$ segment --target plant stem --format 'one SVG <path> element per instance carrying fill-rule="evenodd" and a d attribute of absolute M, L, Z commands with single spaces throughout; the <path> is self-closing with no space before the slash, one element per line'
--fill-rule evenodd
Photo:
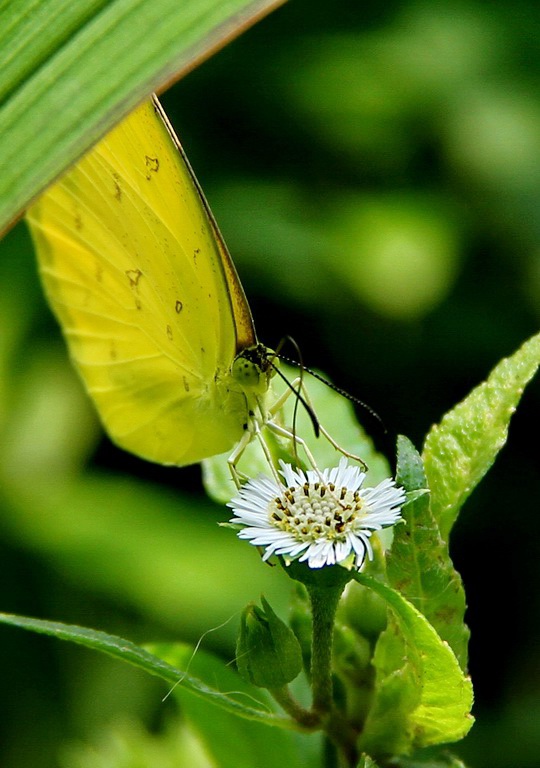
<path fill-rule="evenodd" d="M 321 727 L 320 718 L 317 713 L 306 709 L 299 704 L 290 692 L 288 685 L 281 688 L 269 689 L 270 693 L 273 697 L 280 705 L 298 724 L 307 729 L 313 730 Z"/>
<path fill-rule="evenodd" d="M 322 726 L 328 737 L 338 749 L 345 765 L 350 766 L 356 765 L 357 757 L 356 744 L 357 734 L 342 712 L 336 709 L 333 697 L 332 664 L 333 635 L 336 611 L 345 583 L 329 586 L 307 585 L 311 605 L 313 624 L 311 670 L 312 700 L 312 712 L 320 717 Z"/>
<path fill-rule="evenodd" d="M 344 586 L 321 587 L 309 584 L 308 589 L 311 605 L 313 624 L 311 670 L 312 696 L 312 710 L 322 715 L 328 715 L 333 710 L 332 654 L 334 622 L 337 606 L 343 590 Z"/>

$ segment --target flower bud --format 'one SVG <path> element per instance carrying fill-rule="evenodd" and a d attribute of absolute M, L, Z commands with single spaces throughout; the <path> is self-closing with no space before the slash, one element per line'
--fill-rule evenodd
<path fill-rule="evenodd" d="M 293 680 L 302 670 L 302 658 L 300 646 L 293 632 L 274 612 L 263 596 L 261 599 L 262 609 L 251 603 L 245 608 L 241 618 L 240 634 L 237 642 L 236 659 L 239 673 L 247 681 L 259 687 L 272 689 L 282 687 Z"/>

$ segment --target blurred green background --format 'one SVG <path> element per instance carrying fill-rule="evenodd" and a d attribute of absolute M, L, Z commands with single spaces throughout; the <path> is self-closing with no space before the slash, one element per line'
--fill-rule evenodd
<path fill-rule="evenodd" d="M 540 15 L 536 2 L 365 3 L 295 0 L 260 23 L 165 94 L 162 98 L 205 191 L 241 274 L 261 339 L 272 347 L 288 332 L 300 343 L 306 363 L 325 370 L 338 384 L 370 404 L 391 429 L 407 434 L 419 447 L 429 426 L 484 378 L 496 362 L 538 329 L 540 314 Z M 22 223 L 0 245 L 0 567 L 3 610 L 93 626 L 140 641 L 180 639 L 195 642 L 205 631 L 232 620 L 205 638 L 204 645 L 231 660 L 239 610 L 263 591 L 278 610 L 287 605 L 288 579 L 259 563 L 257 555 L 215 524 L 227 515 L 202 495 L 199 467 L 177 470 L 154 467 L 115 449 L 100 431 L 94 413 L 69 366 L 60 336 L 41 296 L 27 233 Z M 452 552 L 467 589 L 472 633 L 470 670 L 475 684 L 477 724 L 456 751 L 475 768 L 540 767 L 540 521 L 538 495 L 540 382 L 528 389 L 512 423 L 509 442 L 488 478 L 468 502 L 453 535 Z M 157 734 L 175 710 L 162 684 L 90 652 L 4 627 L 0 632 L 0 764 L 5 768 L 83 766 L 83 742 L 98 745 L 109 726 L 146 738 L 140 727 Z"/>

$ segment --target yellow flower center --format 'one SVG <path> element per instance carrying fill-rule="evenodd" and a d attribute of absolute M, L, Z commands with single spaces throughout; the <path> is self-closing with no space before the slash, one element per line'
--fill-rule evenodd
<path fill-rule="evenodd" d="M 343 539 L 348 530 L 355 527 L 359 520 L 366 515 L 362 512 L 363 502 L 358 490 L 353 492 L 345 487 L 338 489 L 332 484 L 325 485 L 318 482 L 313 484 L 307 483 L 299 487 L 288 487 L 282 495 L 272 499 L 268 507 L 269 518 L 276 527 L 291 534 L 299 541 L 314 541 L 322 538 L 332 541 Z"/>

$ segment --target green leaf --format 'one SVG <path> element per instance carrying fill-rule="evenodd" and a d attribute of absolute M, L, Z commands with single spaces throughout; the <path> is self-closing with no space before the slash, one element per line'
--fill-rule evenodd
<path fill-rule="evenodd" d="M 128 640 L 96 630 L 54 622 L 9 614 L 0 614 L 0 622 L 75 643 L 105 653 L 162 679 L 173 685 L 180 684 L 192 693 L 203 697 L 210 703 L 245 719 L 289 729 L 295 729 L 295 723 L 287 717 L 271 712 L 268 708 L 262 709 L 239 703 L 230 695 L 222 693 L 184 671 L 174 667 Z"/>
<path fill-rule="evenodd" d="M 176 686 L 171 694 L 179 701 L 182 713 L 203 744 L 212 764 L 221 768 L 282 768 L 286 766 L 314 766 L 320 764 L 317 755 L 320 748 L 320 736 L 316 734 L 307 734 L 275 728 L 271 733 L 259 723 L 249 722 L 221 708 L 212 707 L 204 698 L 193 696 L 184 686 Z M 250 704 L 253 697 L 270 709 L 276 706 L 265 690 L 255 688 L 242 680 L 233 668 L 211 654 L 199 649 L 194 652 L 193 648 L 185 644 L 174 643 L 151 646 L 151 651 L 173 666 L 187 669 L 207 684 L 222 691 L 235 691 L 235 696 Z"/>
<path fill-rule="evenodd" d="M 464 622 L 466 604 L 461 578 L 454 568 L 448 552 L 448 545 L 442 538 L 430 508 L 430 496 L 426 493 L 407 503 L 402 512 L 406 524 L 395 526 L 392 548 L 387 559 L 387 574 L 389 583 L 417 608 L 429 621 L 442 639 L 449 643 L 462 668 L 466 669 L 469 632 Z M 421 458 L 407 438 L 400 436 L 398 440 L 397 483 L 410 492 L 426 488 L 427 482 Z"/>
<path fill-rule="evenodd" d="M 447 644 L 442 641 L 423 615 L 397 592 L 378 581 L 357 572 L 354 579 L 372 589 L 384 599 L 391 610 L 388 628 L 381 634 L 375 650 L 374 661 L 376 677 L 373 703 L 359 742 L 360 749 L 377 759 L 380 755 L 395 754 L 407 754 L 422 747 L 455 741 L 466 735 L 473 722 L 470 712 L 473 698 L 470 680 L 464 676 L 453 653 Z"/>
<path fill-rule="evenodd" d="M 283 0 L 128 0 L 39 0 L 14 0 L 3 4 L 0 13 L 0 69 L 2 76 L 0 101 L 0 232 L 9 225 L 29 201 L 150 93 L 177 79 Z"/>
<path fill-rule="evenodd" d="M 423 457 L 428 482 L 432 495 L 432 512 L 439 526 L 443 539 L 447 540 L 451 529 L 464 502 L 492 465 L 498 452 L 506 442 L 510 419 L 519 401 L 524 388 L 534 375 L 540 363 L 540 333 L 526 342 L 514 355 L 501 361 L 492 372 L 487 380 L 473 390 L 470 395 L 444 416 L 441 422 L 430 430 L 424 446 Z"/>

